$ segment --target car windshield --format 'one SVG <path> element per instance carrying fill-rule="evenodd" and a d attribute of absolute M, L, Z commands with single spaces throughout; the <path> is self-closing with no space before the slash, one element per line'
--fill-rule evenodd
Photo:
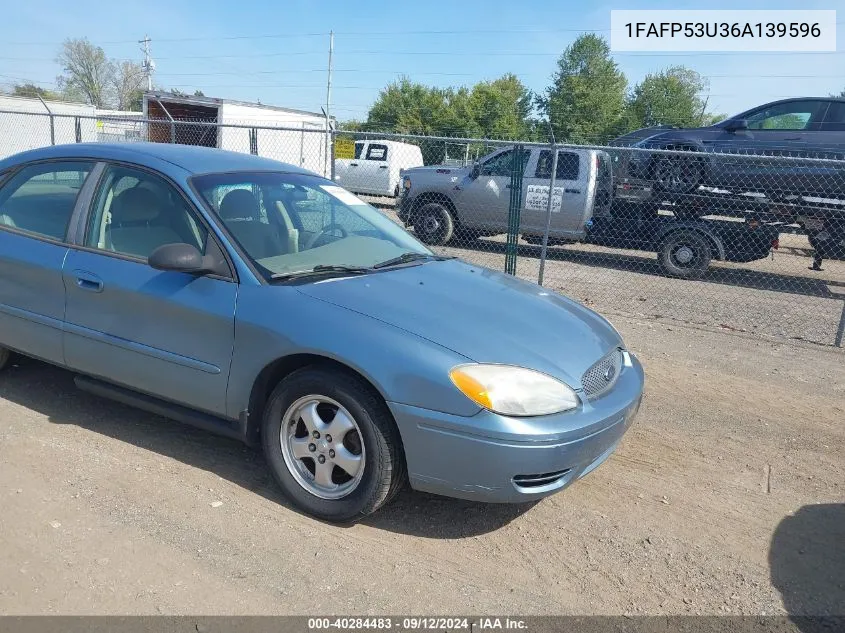
<path fill-rule="evenodd" d="M 332 182 L 317 176 L 276 172 L 210 174 L 194 177 L 192 183 L 212 212 L 218 215 L 230 233 L 267 279 L 319 269 L 366 268 L 398 258 L 402 261 L 415 259 L 406 255 L 433 256 L 432 252 L 378 210 Z"/>

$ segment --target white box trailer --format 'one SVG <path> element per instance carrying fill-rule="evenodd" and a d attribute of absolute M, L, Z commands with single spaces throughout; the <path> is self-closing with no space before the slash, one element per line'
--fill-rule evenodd
<path fill-rule="evenodd" d="M 97 141 L 97 129 L 94 106 L 84 104 L 49 101 L 42 101 L 37 98 L 31 98 L 11 96 L 0 96 L 0 159 L 23 151 L 58 144 L 93 141 Z"/>
<path fill-rule="evenodd" d="M 327 141 L 326 118 L 321 114 L 286 108 L 206 97 L 176 96 L 168 93 L 148 92 L 143 98 L 144 115 L 149 119 L 148 140 L 155 142 L 197 145 L 253 154 L 300 166 L 325 176 L 330 177 L 330 146 Z"/>

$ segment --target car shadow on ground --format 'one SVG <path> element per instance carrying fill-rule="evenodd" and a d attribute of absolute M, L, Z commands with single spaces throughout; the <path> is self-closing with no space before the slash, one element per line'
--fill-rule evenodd
<path fill-rule="evenodd" d="M 711 283 L 816 297 L 842 299 L 845 295 L 845 282 L 827 279 L 823 276 L 816 278 L 802 277 L 745 269 L 724 268 L 716 266 L 710 269 L 699 281 Z M 667 277 L 654 256 L 580 250 L 576 244 L 564 247 L 556 246 L 548 248 L 547 260 L 558 261 L 661 277 Z M 481 238 L 450 246 L 505 256 L 507 245 L 503 242 Z M 541 246 L 519 244 L 518 256 L 540 260 Z M 546 270 L 546 280 L 554 280 L 553 274 Z"/>
<path fill-rule="evenodd" d="M 775 530 L 770 544 L 769 561 L 772 585 L 780 592 L 785 608 L 799 629 L 806 633 L 815 633 L 845 630 L 845 504 L 820 504 L 804 506 L 792 515 L 784 518 Z M 826 616 L 822 620 L 816 616 Z"/>
<path fill-rule="evenodd" d="M 115 439 L 215 474 L 249 491 L 279 504 L 290 511 L 299 512 L 282 494 L 271 475 L 260 450 L 250 448 L 234 440 L 217 436 L 171 420 L 83 392 L 75 387 L 72 372 L 25 357 L 16 356 L 10 366 L 0 374 L 0 397 L 44 415 L 54 424 L 71 424 L 95 433 Z M 365 525 L 393 532 L 435 539 L 461 539 L 497 530 L 525 512 L 531 505 L 490 505 L 467 502 L 416 492 L 406 488 L 393 502 L 360 522 Z"/>

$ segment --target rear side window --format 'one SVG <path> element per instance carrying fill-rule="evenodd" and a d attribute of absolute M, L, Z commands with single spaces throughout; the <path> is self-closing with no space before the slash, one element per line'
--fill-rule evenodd
<path fill-rule="evenodd" d="M 379 144 L 371 144 L 368 148 L 366 158 L 367 160 L 382 161 L 386 161 L 387 157 L 387 146 Z"/>
<path fill-rule="evenodd" d="M 579 176 L 580 158 L 578 154 L 570 152 L 559 151 L 556 173 L 556 180 L 578 180 Z M 541 150 L 535 174 L 535 178 L 550 179 L 551 175 L 552 161 L 552 155 L 550 150 Z"/>
<path fill-rule="evenodd" d="M 355 144 L 354 159 L 360 159 L 363 150 L 364 144 L 363 142 L 356 142 Z"/>
<path fill-rule="evenodd" d="M 845 102 L 833 102 L 830 105 L 825 121 L 822 126 L 822 130 L 833 131 L 845 131 Z"/>
<path fill-rule="evenodd" d="M 95 163 L 68 161 L 70 162 L 43 163 L 25 167 L 9 178 L 0 191 L 0 224 L 19 229 L 44 237 L 57 240 L 64 240 L 78 194 Z"/>

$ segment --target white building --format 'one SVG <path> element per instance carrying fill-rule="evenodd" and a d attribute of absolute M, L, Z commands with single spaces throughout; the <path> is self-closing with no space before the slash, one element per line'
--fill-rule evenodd
<path fill-rule="evenodd" d="M 144 113 L 148 119 L 162 122 L 148 124 L 148 140 L 155 142 L 192 144 L 254 154 L 297 165 L 327 176 L 330 172 L 330 147 L 327 141 L 326 117 L 321 114 L 274 106 L 205 97 L 175 96 L 169 93 L 148 92 L 144 96 Z"/>

